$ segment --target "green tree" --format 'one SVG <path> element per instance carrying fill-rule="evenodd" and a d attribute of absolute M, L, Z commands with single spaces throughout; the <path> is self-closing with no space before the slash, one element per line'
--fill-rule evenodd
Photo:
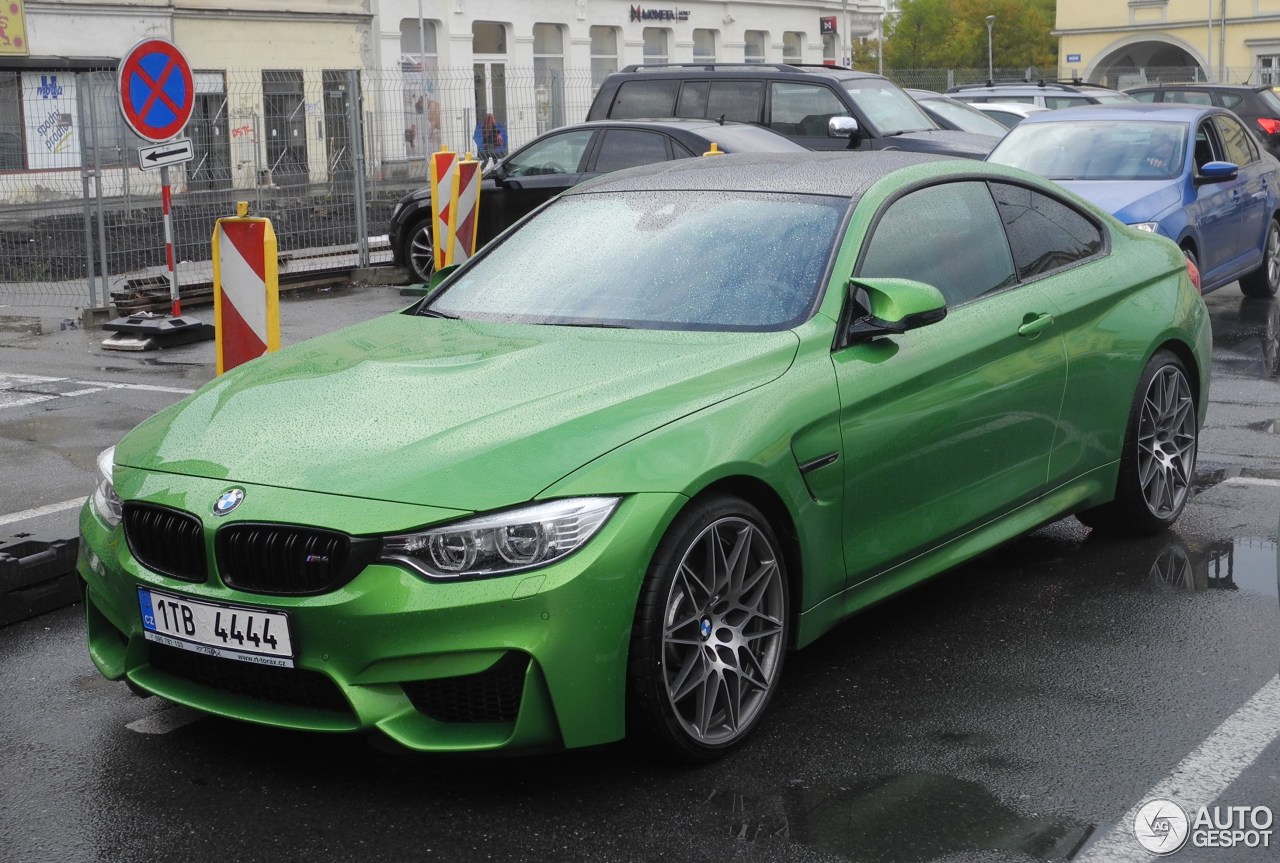
<path fill-rule="evenodd" d="M 995 15 L 992 33 L 992 64 L 998 69 L 1035 67 L 1045 71 L 1047 77 L 1056 77 L 1057 40 L 1050 35 L 1055 19 L 1056 0 L 901 0 L 899 14 L 886 20 L 884 53 L 886 69 L 965 68 L 985 69 L 987 65 L 987 39 L 986 16 Z"/>

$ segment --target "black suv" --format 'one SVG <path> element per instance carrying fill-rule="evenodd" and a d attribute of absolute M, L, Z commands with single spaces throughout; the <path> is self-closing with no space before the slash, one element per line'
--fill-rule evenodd
<path fill-rule="evenodd" d="M 1134 101 L 1132 97 L 1122 92 L 1099 85 L 1088 84 L 1078 80 L 1068 82 L 1020 81 L 1000 81 L 952 86 L 946 91 L 948 95 L 960 101 L 981 103 L 996 102 L 1012 102 L 1030 104 L 1051 109 L 1058 109 L 1083 105 L 1118 103 L 1129 103 Z"/>
<path fill-rule="evenodd" d="M 865 150 L 898 149 L 983 159 L 994 146 L 998 138 L 942 129 L 898 86 L 883 76 L 838 67 L 782 64 L 672 64 L 668 65 L 633 65 L 608 76 L 599 88 L 588 114 L 588 120 L 683 117 L 730 120 L 762 125 L 812 150 L 860 149 Z"/>
<path fill-rule="evenodd" d="M 1171 102 L 1218 106 L 1232 111 L 1243 120 L 1267 151 L 1280 159 L 1280 97 L 1267 85 L 1241 85 L 1194 83 L 1171 83 L 1140 86 L 1129 88 L 1124 91 L 1139 101 L 1156 103 Z"/>

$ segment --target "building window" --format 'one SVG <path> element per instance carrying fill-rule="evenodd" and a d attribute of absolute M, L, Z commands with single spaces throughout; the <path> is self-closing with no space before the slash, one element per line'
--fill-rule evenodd
<path fill-rule="evenodd" d="M 661 28 L 643 28 L 643 48 L 644 64 L 648 65 L 661 64 L 667 64 L 669 55 L 668 48 L 668 31 Z"/>
<path fill-rule="evenodd" d="M 10 171 L 25 169 L 25 156 L 24 137 L 21 132 L 23 128 L 20 105 L 21 99 L 21 90 L 18 73 L 14 71 L 0 71 L 0 171 Z"/>
<path fill-rule="evenodd" d="M 747 30 L 744 34 L 745 45 L 744 54 L 745 62 L 751 64 L 765 63 L 765 54 L 768 37 L 766 31 Z"/>
<path fill-rule="evenodd" d="M 506 28 L 504 24 L 498 22 L 484 21 L 475 21 L 472 25 L 473 38 L 472 43 L 472 50 L 475 55 L 505 55 L 507 51 L 507 43 Z"/>
<path fill-rule="evenodd" d="M 405 18 L 400 21 L 400 54 L 405 55 L 419 56 L 424 54 L 432 56 L 437 55 L 436 23 L 432 21 L 414 18 Z"/>
<path fill-rule="evenodd" d="M 538 23 L 533 26 L 534 75 L 537 129 L 538 134 L 565 124 L 564 85 L 564 40 L 562 26 L 546 23 Z"/>
<path fill-rule="evenodd" d="M 714 63 L 716 59 L 716 31 L 709 29 L 702 29 L 694 28 L 693 33 L 693 61 L 699 63 Z"/>
<path fill-rule="evenodd" d="M 834 34 L 822 34 L 823 48 L 823 63 L 827 65 L 834 65 L 836 62 L 837 36 Z"/>
<path fill-rule="evenodd" d="M 783 35 L 783 58 L 785 63 L 799 63 L 803 62 L 804 33 L 793 31 L 786 31 Z"/>
<path fill-rule="evenodd" d="M 618 69 L 618 32 L 617 28 L 603 26 L 591 26 L 590 31 L 591 71 L 593 88 L 598 88 L 605 77 Z"/>
<path fill-rule="evenodd" d="M 1280 55 L 1268 55 L 1258 57 L 1258 61 L 1260 69 L 1260 83 L 1264 85 L 1269 85 L 1273 86 L 1280 85 Z"/>

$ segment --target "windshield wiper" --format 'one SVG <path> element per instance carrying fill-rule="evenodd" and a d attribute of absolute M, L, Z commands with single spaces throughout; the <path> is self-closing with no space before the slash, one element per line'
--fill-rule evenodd
<path fill-rule="evenodd" d="M 573 327 L 596 328 L 632 329 L 632 327 L 619 324 L 584 322 L 544 322 L 543 325 Z"/>
<path fill-rule="evenodd" d="M 460 320 L 459 316 L 424 307 L 417 314 L 421 316 L 431 317 L 452 320 Z"/>

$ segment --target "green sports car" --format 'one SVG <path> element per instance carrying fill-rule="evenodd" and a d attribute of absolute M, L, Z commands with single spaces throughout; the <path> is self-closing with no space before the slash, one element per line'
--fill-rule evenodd
<path fill-rule="evenodd" d="M 595 745 L 628 737 L 687 760 L 708 760 L 739 744 L 759 723 L 779 686 L 786 656 L 864 607 L 1042 524 L 1073 513 L 1095 528 L 1146 534 L 1170 526 L 1186 505 L 1207 398 L 1211 330 L 1193 267 L 1170 240 L 1133 230 L 1055 185 L 1011 168 L 908 153 L 703 157 L 612 174 L 575 187 L 512 228 L 409 308 L 243 364 L 145 422 L 100 457 L 100 485 L 82 512 L 79 572 L 86 588 L 89 653 L 104 676 L 210 713 L 282 727 L 334 732 L 375 729 L 412 749 L 444 751 Z"/>

